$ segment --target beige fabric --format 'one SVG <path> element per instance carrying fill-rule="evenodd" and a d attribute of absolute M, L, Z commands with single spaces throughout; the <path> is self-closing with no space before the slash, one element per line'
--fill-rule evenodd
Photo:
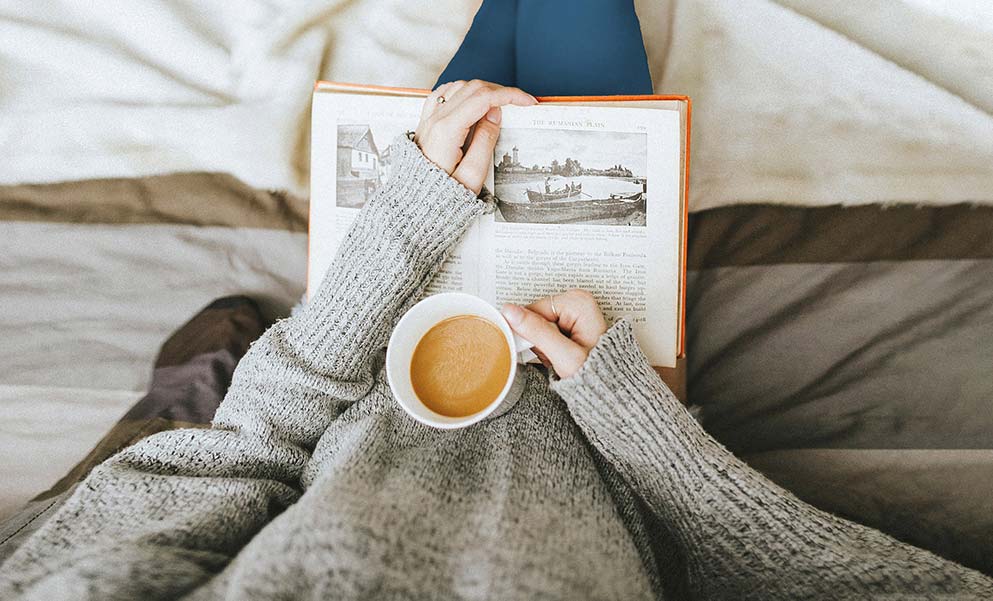
<path fill-rule="evenodd" d="M 957 20 L 953 2 L 940 11 L 915 0 L 878 0 L 856 3 L 809 0 L 698 0 L 675 2 L 670 52 L 656 81 L 657 90 L 686 92 L 694 98 L 691 208 L 700 209 L 742 202 L 769 202 L 814 205 L 903 201 L 944 204 L 960 201 L 993 201 L 993 47 L 993 8 L 977 9 L 978 18 Z"/>
<path fill-rule="evenodd" d="M 306 267 L 306 234 L 261 229 L 172 225 L 83 225 L 67 223 L 0 222 L 0 306 L 0 404 L 6 413 L 0 431 L 0 519 L 49 486 L 72 468 L 146 390 L 157 350 L 168 335 L 215 298 L 242 292 L 260 300 L 270 315 L 285 314 L 303 293 Z"/>
<path fill-rule="evenodd" d="M 309 201 L 288 194 L 252 188 L 229 174 L 219 173 L 176 173 L 138 178 L 91 179 L 51 184 L 26 184 L 0 187 L 0 222 L 20 221 L 81 224 L 167 224 L 269 229 L 282 231 L 307 233 Z"/>
<path fill-rule="evenodd" d="M 406 86 L 431 86 L 458 45 L 479 3 L 475 0 L 303 0 L 179 3 L 157 0 L 104 6 L 97 3 L 19 3 L 16 9 L 0 7 L 0 63 L 0 115 L 0 183 L 50 181 L 102 176 L 130 176 L 181 170 L 227 171 L 255 186 L 287 188 L 305 196 L 308 180 L 309 95 L 315 78 Z M 993 191 L 993 7 L 980 1 L 880 0 L 854 3 L 797 0 L 637 0 L 657 92 L 690 94 L 694 99 L 692 201 L 693 209 L 753 201 L 810 204 L 910 201 L 939 204 L 960 201 L 991 201 Z"/>
<path fill-rule="evenodd" d="M 0 184 L 197 170 L 227 171 L 251 184 L 307 192 L 310 91 L 315 78 L 428 87 L 456 49 L 479 0 L 308 1 L 184 3 L 157 0 L 139 3 L 20 2 L 0 5 Z M 812 204 L 906 200 L 935 204 L 993 199 L 993 10 L 987 2 L 902 0 L 844 3 L 807 0 L 637 0 L 657 91 L 694 96 L 692 202 L 694 209 L 745 201 Z M 0 449 L 20 438 L 39 444 L 37 452 L 20 451 L 23 464 L 40 464 L 57 449 L 78 449 L 77 460 L 91 444 L 84 435 L 89 393 L 76 396 L 81 427 L 56 438 L 44 431 L 45 406 L 68 413 L 62 389 L 106 390 L 118 404 L 104 413 L 105 430 L 146 383 L 156 345 L 173 329 L 213 297 L 232 292 L 256 292 L 285 309 L 304 285 L 305 243 L 302 235 L 175 227 L 26 224 L 0 223 L 0 305 L 0 340 L 8 342 L 0 355 L 0 397 L 18 399 L 26 386 L 50 386 L 54 392 L 35 395 L 40 407 L 16 429 L 0 433 Z M 51 480 L 12 478 L 0 467 L 10 504 L 48 486 Z"/>
<path fill-rule="evenodd" d="M 0 521 L 12 514 L 30 498 L 58 480 L 96 444 L 111 425 L 139 399 L 144 392 L 101 388 L 17 385 L 5 383 L 0 385 L 0 405 L 3 409 L 3 417 L 0 421 L 0 473 L 3 484 L 0 488 Z"/>
<path fill-rule="evenodd" d="M 277 322 L 259 338 L 240 362 L 210 429 L 170 430 L 147 438 L 94 469 L 63 506 L 0 566 L 0 598 L 42 601 L 70 590 L 70 597 L 104 601 L 141 598 L 364 599 L 668 599 L 677 598 L 774 600 L 848 598 L 932 596 L 980 599 L 993 596 L 993 579 L 804 504 L 736 459 L 702 429 L 650 368 L 628 321 L 621 320 L 602 335 L 578 373 L 549 385 L 546 375 L 528 365 L 519 403 L 507 414 L 464 429 L 438 431 L 408 418 L 392 397 L 385 375 L 383 351 L 393 325 L 420 295 L 472 222 L 491 206 L 425 159 L 413 143 L 400 136 L 394 144 L 392 176 L 358 216 L 316 294 L 297 316 Z"/>
<path fill-rule="evenodd" d="M 455 51 L 479 1 L 453 0 L 242 0 L 209 3 L 154 0 L 146 2 L 104 4 L 66 0 L 61 2 L 0 4 L 0 115 L 0 183 L 55 181 L 95 177 L 134 176 L 176 171 L 226 171 L 257 187 L 306 191 L 308 180 L 310 99 L 314 81 L 321 77 L 425 87 L 431 83 Z"/>
<path fill-rule="evenodd" d="M 993 489 L 993 449 L 789 449 L 746 456 L 748 463 L 803 499 L 833 513 L 847 517 L 856 516 L 859 522 L 882 530 L 900 539 L 954 558 L 988 574 L 993 572 L 993 543 L 988 534 L 993 528 L 993 499 L 988 492 Z"/>

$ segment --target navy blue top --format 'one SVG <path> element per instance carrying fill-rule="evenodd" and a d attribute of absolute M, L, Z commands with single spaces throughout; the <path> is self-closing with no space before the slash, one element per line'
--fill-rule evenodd
<path fill-rule="evenodd" d="M 534 95 L 584 95 L 651 94 L 653 89 L 639 23 L 632 0 L 484 0 L 461 46 L 439 78 L 435 86 L 454 80 L 481 79 L 520 88 Z"/>

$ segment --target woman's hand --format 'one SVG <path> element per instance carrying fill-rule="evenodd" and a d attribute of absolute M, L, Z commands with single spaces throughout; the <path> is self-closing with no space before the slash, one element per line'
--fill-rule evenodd
<path fill-rule="evenodd" d="M 535 98 L 517 88 L 506 87 L 478 80 L 468 81 L 455 81 L 441 85 L 426 98 L 414 140 L 427 158 L 469 189 L 479 194 L 493 159 L 493 153 L 500 129 L 501 115 L 500 106 L 508 104 L 527 106 L 538 104 Z"/>
<path fill-rule="evenodd" d="M 511 327 L 515 332 L 535 345 L 534 351 L 545 365 L 554 369 L 560 378 L 568 378 L 575 374 L 585 362 L 590 351 L 607 328 L 603 315 L 594 297 L 586 290 L 572 290 L 564 293 L 541 299 L 525 307 L 509 304 L 504 305 L 501 310 Z"/>

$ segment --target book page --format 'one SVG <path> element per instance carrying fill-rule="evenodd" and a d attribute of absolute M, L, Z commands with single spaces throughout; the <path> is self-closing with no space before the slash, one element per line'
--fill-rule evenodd
<path fill-rule="evenodd" d="M 495 304 L 506 302 L 526 303 L 576 287 L 591 290 L 611 322 L 623 316 L 631 319 L 643 350 L 654 366 L 675 366 L 678 349 L 681 233 L 680 177 L 681 121 L 679 110 L 618 107 L 571 105 L 504 107 L 502 129 L 486 187 L 495 193 L 498 210 L 475 223 L 425 293 L 460 291 L 478 295 Z M 313 108 L 310 246 L 308 293 L 316 291 L 342 239 L 363 206 L 390 175 L 390 146 L 396 136 L 416 128 L 423 98 L 345 93 L 316 93 Z"/>
<path fill-rule="evenodd" d="M 395 137 L 416 129 L 424 100 L 420 98 L 320 93 L 314 95 L 311 152 L 311 197 L 309 249 L 308 297 L 315 292 L 332 261 L 339 244 L 364 205 L 389 178 L 392 165 L 390 147 Z M 478 295 L 479 281 L 479 227 L 477 223 L 472 227 L 428 287 L 427 294 L 449 291 L 461 291 Z"/>
<path fill-rule="evenodd" d="M 639 342 L 653 366 L 675 366 L 678 349 L 680 258 L 680 116 L 678 111 L 546 105 L 526 108 L 504 107 L 501 133 L 495 152 L 493 177 L 488 184 L 497 199 L 497 212 L 482 224 L 480 296 L 492 302 L 528 303 L 538 298 L 574 288 L 585 288 L 594 294 L 610 322 L 625 316 L 633 322 Z"/>

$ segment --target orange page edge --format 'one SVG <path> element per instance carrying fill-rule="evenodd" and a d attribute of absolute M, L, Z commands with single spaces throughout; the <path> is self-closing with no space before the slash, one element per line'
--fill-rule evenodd
<path fill-rule="evenodd" d="M 686 132 L 684 144 L 684 173 L 683 232 L 682 264 L 680 273 L 681 285 L 680 320 L 681 324 L 679 345 L 677 359 L 685 357 L 686 278 L 688 243 L 688 223 L 690 152 L 692 102 L 690 97 L 683 95 L 653 95 L 612 95 L 590 96 L 542 96 L 536 97 L 539 102 L 575 102 L 659 100 L 668 101 L 680 101 L 686 103 Z M 428 96 L 432 90 L 426 89 L 343 83 L 319 80 L 315 82 L 314 91 L 321 91 L 323 87 L 332 87 L 338 89 L 354 89 L 358 91 L 379 91 L 412 96 Z M 310 239 L 310 224 L 308 219 L 308 243 Z M 309 260 L 308 262 L 308 283 L 309 281 Z"/>

